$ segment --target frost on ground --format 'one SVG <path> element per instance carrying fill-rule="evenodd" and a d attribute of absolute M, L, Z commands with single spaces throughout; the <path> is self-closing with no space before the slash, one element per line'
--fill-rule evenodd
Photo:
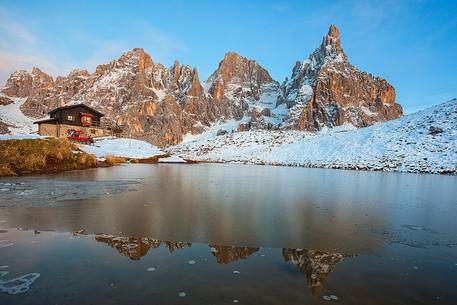
<path fill-rule="evenodd" d="M 297 131 L 277 131 L 255 130 L 225 134 L 220 136 L 206 137 L 172 147 L 169 151 L 185 159 L 214 162 L 235 162 L 240 163 L 354 169 L 377 170 L 424 173 L 448 173 L 457 174 L 457 98 L 450 101 L 410 115 L 388 122 L 359 129 L 350 128 L 348 125 L 335 128 L 322 130 L 317 134 Z"/>
<path fill-rule="evenodd" d="M 104 158 L 109 155 L 113 156 L 130 158 L 139 159 L 149 158 L 157 156 L 164 155 L 165 153 L 155 146 L 149 143 L 142 141 L 133 139 L 119 138 L 113 138 L 103 138 L 97 139 L 94 145 L 81 145 L 80 149 L 87 153 L 96 155 L 97 158 Z"/>

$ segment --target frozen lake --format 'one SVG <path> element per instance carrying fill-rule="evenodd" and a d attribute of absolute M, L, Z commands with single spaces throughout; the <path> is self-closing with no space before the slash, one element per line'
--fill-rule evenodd
<path fill-rule="evenodd" d="M 457 177 L 446 176 L 241 165 L 201 164 L 191 165 L 162 164 L 158 165 L 131 165 L 63 173 L 58 175 L 0 179 L 0 269 L 0 304 L 41 304 L 45 303 L 162 304 L 284 304 L 337 302 L 341 304 L 415 304 L 426 303 L 455 304 L 457 294 Z M 40 274 L 32 279 L 11 281 L 26 274 Z M 22 285 L 23 293 L 9 294 L 17 285 Z M 84 230 L 84 234 L 74 236 L 71 232 Z"/>

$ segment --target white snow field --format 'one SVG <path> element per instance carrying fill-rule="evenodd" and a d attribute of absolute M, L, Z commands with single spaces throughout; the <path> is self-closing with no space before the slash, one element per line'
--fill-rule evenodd
<path fill-rule="evenodd" d="M 98 158 L 104 158 L 109 155 L 120 157 L 139 159 L 149 158 L 166 154 L 161 150 L 155 146 L 147 142 L 142 141 L 133 139 L 121 138 L 117 138 L 108 137 L 97 139 L 93 145 L 80 145 L 80 149 L 90 154 L 94 154 Z"/>
<path fill-rule="evenodd" d="M 37 132 L 38 126 L 33 124 L 34 119 L 28 117 L 24 115 L 20 109 L 20 107 L 28 98 L 21 98 L 7 97 L 15 102 L 7 105 L 0 105 L 0 121 L 1 121 L 9 125 L 8 129 L 11 134 L 28 134 L 32 133 Z M 5 96 L 1 92 L 0 95 Z"/>
<path fill-rule="evenodd" d="M 316 134 L 297 131 L 276 131 L 254 130 L 198 139 L 171 147 L 169 151 L 183 158 L 192 160 L 214 162 L 231 162 L 242 163 L 331 168 L 377 170 L 420 173 L 438 173 L 457 174 L 457 98 L 447 102 L 413 114 L 405 116 L 399 119 L 359 129 L 352 128 L 346 125 L 335 128 L 323 130 Z"/>

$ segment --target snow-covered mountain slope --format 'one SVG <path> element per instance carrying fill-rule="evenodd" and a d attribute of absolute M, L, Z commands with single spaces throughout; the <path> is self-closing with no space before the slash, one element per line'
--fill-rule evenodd
<path fill-rule="evenodd" d="M 203 139 L 181 144 L 170 149 L 170 151 L 186 159 L 216 162 L 237 162 L 259 164 L 356 169 L 425 173 L 444 173 L 457 174 L 457 98 L 450 101 L 399 119 L 359 129 L 344 125 L 337 128 L 325 129 L 318 133 L 310 133 L 295 131 L 272 131 L 260 130 L 234 133 Z"/>
<path fill-rule="evenodd" d="M 10 101 L 9 103 L 4 105 L 0 105 L 0 129 L 5 128 L 4 132 L 0 132 L 0 133 L 23 134 L 29 134 L 37 131 L 37 126 L 33 124 L 33 119 L 23 114 L 20 108 L 25 102 L 27 98 L 8 98 L 2 94 L 0 94 L 0 97 L 7 99 Z"/>

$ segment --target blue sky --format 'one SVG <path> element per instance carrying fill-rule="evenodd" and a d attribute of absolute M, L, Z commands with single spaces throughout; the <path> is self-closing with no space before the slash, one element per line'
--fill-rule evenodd
<path fill-rule="evenodd" d="M 271 73 L 272 77 L 279 81 L 290 75 L 292 67 L 297 60 L 304 60 L 320 43 L 330 24 L 335 23 L 340 29 L 343 47 L 352 63 L 360 69 L 385 78 L 396 88 L 398 101 L 410 112 L 438 103 L 457 96 L 457 1 L 283 1 L 102 1 L 16 1 L 2 0 L 0 4 L 0 82 L 4 83 L 9 74 L 19 68 L 29 69 L 35 65 L 54 76 L 64 74 L 75 68 L 86 68 L 93 71 L 97 64 L 105 63 L 117 58 L 124 52 L 136 47 L 143 47 L 152 57 L 154 61 L 169 65 L 176 59 L 185 64 L 197 67 L 202 80 L 209 76 L 227 51 L 235 51 L 244 56 L 255 59 Z"/>

